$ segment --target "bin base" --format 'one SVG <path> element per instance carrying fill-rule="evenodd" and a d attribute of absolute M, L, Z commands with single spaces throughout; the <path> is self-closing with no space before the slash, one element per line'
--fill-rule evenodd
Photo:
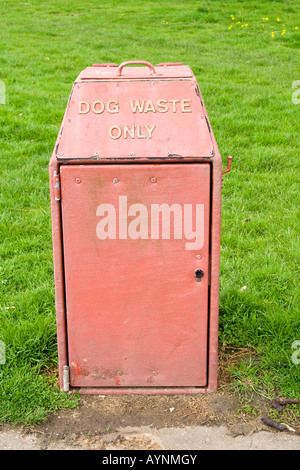
<path fill-rule="evenodd" d="M 145 388 L 141 387 L 132 387 L 108 388 L 90 387 L 86 387 L 74 388 L 70 387 L 70 392 L 78 391 L 79 395 L 130 395 L 134 394 L 145 395 L 157 395 L 162 394 L 166 395 L 185 394 L 199 394 L 212 393 L 217 390 L 217 386 L 208 386 L 206 387 L 168 387 L 164 388 L 160 387 L 149 387 Z"/>

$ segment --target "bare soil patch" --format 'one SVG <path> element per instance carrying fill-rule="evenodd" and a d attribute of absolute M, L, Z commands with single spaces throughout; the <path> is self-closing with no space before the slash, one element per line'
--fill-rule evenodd
<path fill-rule="evenodd" d="M 119 434 L 119 430 L 128 427 L 134 428 L 139 427 L 162 428 L 207 425 L 220 425 L 225 424 L 230 429 L 233 436 L 242 434 L 247 435 L 264 427 L 259 417 L 251 418 L 245 416 L 240 412 L 241 405 L 237 396 L 228 392 L 227 385 L 231 382 L 227 364 L 250 352 L 243 350 L 229 356 L 221 353 L 219 364 L 219 391 L 212 394 L 178 395 L 82 395 L 78 409 L 60 411 L 56 414 L 50 415 L 45 423 L 33 426 L 28 429 L 27 433 L 37 433 L 44 442 L 45 448 L 49 447 L 49 442 L 63 442 L 67 445 L 78 445 L 85 448 L 95 448 L 99 449 L 114 448 L 156 449 L 159 445 L 146 437 L 137 434 L 130 437 Z M 261 401 L 260 405 L 263 411 L 265 403 Z"/>
<path fill-rule="evenodd" d="M 257 420 L 251 421 L 244 420 L 238 413 L 239 403 L 235 396 L 219 392 L 211 395 L 167 395 L 153 396 L 143 395 L 97 396 L 82 396 L 79 407 L 74 410 L 66 410 L 50 416 L 45 423 L 34 426 L 27 430 L 28 433 L 38 433 L 40 439 L 44 444 L 45 448 L 56 442 L 64 442 L 66 446 L 75 445 L 88 449 L 111 449 L 115 448 L 136 449 L 160 449 L 159 444 L 143 434 L 123 435 L 121 430 L 128 427 L 133 428 L 149 427 L 154 428 L 179 427 L 205 425 L 220 425 L 225 423 L 232 429 L 233 435 L 248 434 L 263 427 L 257 425 Z"/>

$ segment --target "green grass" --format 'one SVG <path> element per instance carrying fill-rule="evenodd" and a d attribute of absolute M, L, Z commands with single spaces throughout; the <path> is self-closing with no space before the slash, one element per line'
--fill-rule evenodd
<path fill-rule="evenodd" d="M 153 63 L 178 61 L 190 65 L 198 80 L 222 156 L 233 155 L 233 171 L 224 177 L 222 216 L 220 308 L 220 344 L 237 347 L 248 347 L 257 351 L 259 365 L 244 367 L 240 365 L 233 374 L 233 380 L 246 385 L 250 368 L 254 386 L 293 397 L 299 397 L 300 365 L 292 362 L 292 343 L 300 338 L 299 279 L 299 120 L 300 106 L 292 102 L 293 82 L 300 79 L 299 56 L 300 32 L 299 5 L 297 1 L 209 1 L 183 0 L 149 1 L 81 0 L 40 2 L 35 0 L 25 3 L 2 0 L 0 7 L 0 79 L 6 84 L 6 105 L 0 105 L 0 177 L 1 181 L 0 244 L 0 340 L 6 344 L 6 364 L 0 364 L 0 422 L 39 422 L 56 409 L 76 405 L 76 399 L 59 392 L 49 371 L 57 364 L 53 273 L 48 172 L 48 165 L 73 82 L 81 70 L 94 63 L 142 59 Z"/>

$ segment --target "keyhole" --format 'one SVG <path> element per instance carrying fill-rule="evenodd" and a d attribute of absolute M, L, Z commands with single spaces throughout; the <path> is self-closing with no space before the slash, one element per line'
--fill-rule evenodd
<path fill-rule="evenodd" d="M 196 281 L 199 281 L 197 282 L 201 281 L 201 280 L 204 275 L 204 274 L 203 270 L 199 269 L 198 268 L 195 272 Z"/>

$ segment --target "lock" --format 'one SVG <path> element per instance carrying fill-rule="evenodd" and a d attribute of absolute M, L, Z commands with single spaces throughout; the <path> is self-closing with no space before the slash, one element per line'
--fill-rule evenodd
<path fill-rule="evenodd" d="M 199 269 L 198 268 L 195 272 L 196 281 L 199 282 L 200 282 L 204 275 L 204 274 L 203 270 Z"/>

